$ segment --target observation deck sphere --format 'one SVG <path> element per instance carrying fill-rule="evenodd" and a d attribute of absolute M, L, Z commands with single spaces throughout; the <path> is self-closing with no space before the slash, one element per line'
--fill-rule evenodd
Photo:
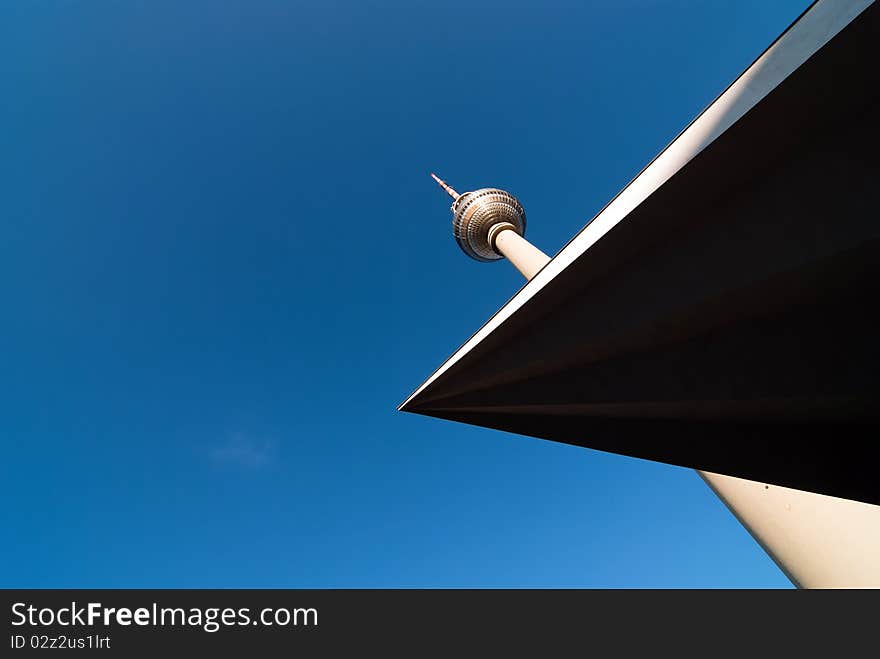
<path fill-rule="evenodd" d="M 469 256 L 479 261 L 492 261 L 504 258 L 490 246 L 488 233 L 491 227 L 499 223 L 511 223 L 519 235 L 525 236 L 526 219 L 524 210 L 516 198 L 508 192 L 494 188 L 483 188 L 460 195 L 452 205 L 453 219 L 453 234 L 460 248 Z"/>

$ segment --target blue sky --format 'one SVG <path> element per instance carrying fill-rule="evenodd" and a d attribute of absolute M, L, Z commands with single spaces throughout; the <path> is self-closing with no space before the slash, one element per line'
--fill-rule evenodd
<path fill-rule="evenodd" d="M 460 190 L 495 185 L 515 193 L 528 211 L 530 240 L 552 255 L 780 33 L 809 4 L 805 0 L 678 2 L 288 2 L 263 0 L 118 2 L 46 0 L 0 4 L 0 300 L 1 586 L 25 587 L 399 587 L 415 586 L 788 587 L 787 580 L 692 471 L 396 412 L 396 405 L 520 287 L 520 276 L 507 263 L 479 264 L 462 255 L 452 240 L 448 200 L 427 176 L 433 169 Z"/>

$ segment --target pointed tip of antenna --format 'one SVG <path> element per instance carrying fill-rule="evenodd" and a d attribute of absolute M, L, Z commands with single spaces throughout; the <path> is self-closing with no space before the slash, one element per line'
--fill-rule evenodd
<path fill-rule="evenodd" d="M 444 181 L 437 176 L 434 172 L 430 172 L 430 176 L 437 182 L 439 186 L 447 192 L 454 200 L 458 199 L 460 195 L 450 186 Z"/>

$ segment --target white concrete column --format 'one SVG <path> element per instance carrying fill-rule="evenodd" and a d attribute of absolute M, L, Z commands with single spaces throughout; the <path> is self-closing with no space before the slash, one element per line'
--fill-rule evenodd
<path fill-rule="evenodd" d="M 506 257 L 520 272 L 528 281 L 550 261 L 549 257 L 518 234 L 512 224 L 506 223 L 499 223 L 489 229 L 489 242 L 496 251 Z"/>
<path fill-rule="evenodd" d="M 707 472 L 697 472 L 793 583 L 800 588 L 880 588 L 880 506 L 874 505 Z"/>

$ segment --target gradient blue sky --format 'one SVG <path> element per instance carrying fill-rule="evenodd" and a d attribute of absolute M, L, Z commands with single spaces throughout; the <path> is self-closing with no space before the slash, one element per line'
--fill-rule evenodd
<path fill-rule="evenodd" d="M 619 587 L 784 587 L 790 584 L 692 471 L 395 412 L 396 405 L 522 285 L 508 264 L 479 265 L 460 254 L 451 237 L 448 201 L 427 176 L 432 168 L 460 189 L 492 185 L 512 190 L 528 210 L 531 240 L 554 253 L 807 6 L 808 0 L 506 2 L 58 1 L 0 3 L 0 301 L 0 497 L 0 585 L 9 587 L 584 586 Z"/>

